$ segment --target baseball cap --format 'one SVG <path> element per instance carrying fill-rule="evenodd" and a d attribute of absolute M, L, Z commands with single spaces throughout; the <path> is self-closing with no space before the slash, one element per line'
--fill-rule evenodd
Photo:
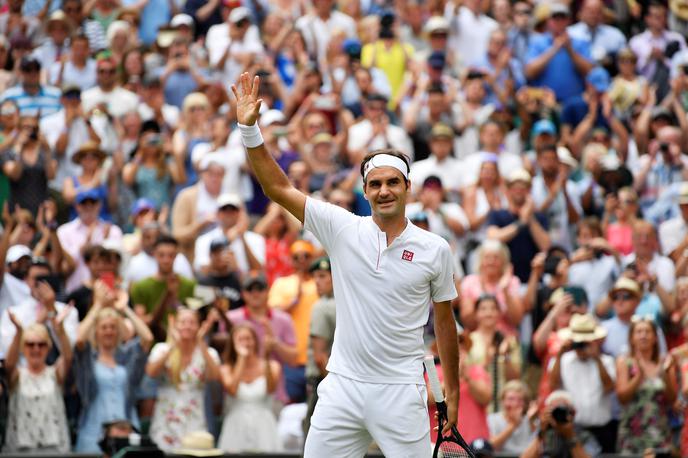
<path fill-rule="evenodd" d="M 452 128 L 447 125 L 443 123 L 436 123 L 432 127 L 430 135 L 431 139 L 440 138 L 444 138 L 453 139 L 455 134 Z"/>
<path fill-rule="evenodd" d="M 81 89 L 78 85 L 72 84 L 67 84 L 63 86 L 62 91 L 62 95 L 66 97 L 73 96 L 79 97 L 81 94 Z"/>
<path fill-rule="evenodd" d="M 442 183 L 441 179 L 437 176 L 433 175 L 429 175 L 423 182 L 422 187 L 423 189 L 427 188 L 438 189 L 443 189 L 442 187 Z"/>
<path fill-rule="evenodd" d="M 313 272 L 319 270 L 331 272 L 331 264 L 329 258 L 325 256 L 326 257 L 321 257 L 317 259 L 311 264 L 309 268 L 309 272 Z"/>
<path fill-rule="evenodd" d="M 229 22 L 236 24 L 237 23 L 245 19 L 250 19 L 251 15 L 250 10 L 244 6 L 240 6 L 233 9 L 230 13 L 229 18 Z"/>
<path fill-rule="evenodd" d="M 22 57 L 20 64 L 20 69 L 22 72 L 33 71 L 40 71 L 41 67 L 40 61 L 34 57 L 29 55 Z"/>
<path fill-rule="evenodd" d="M 332 143 L 333 139 L 332 135 L 326 132 L 321 132 L 315 135 L 314 135 L 310 141 L 311 144 L 315 145 L 323 143 L 328 143 L 326 144 Z"/>
<path fill-rule="evenodd" d="M 304 252 L 312 255 L 315 253 L 315 249 L 309 241 L 305 240 L 297 240 L 291 244 L 290 249 L 290 254 L 302 253 Z"/>
<path fill-rule="evenodd" d="M 32 258 L 32 252 L 30 248 L 24 245 L 12 245 L 8 250 L 6 254 L 5 261 L 6 264 L 12 263 L 17 261 L 25 257 Z"/>
<path fill-rule="evenodd" d="M 242 289 L 246 290 L 254 286 L 260 286 L 264 288 L 268 287 L 267 281 L 265 277 L 262 273 L 254 273 L 248 275 L 245 279 L 242 284 Z"/>
<path fill-rule="evenodd" d="M 598 66 L 592 69 L 588 74 L 585 80 L 594 87 L 597 92 L 606 92 L 611 84 L 610 74 L 602 67 Z"/>
<path fill-rule="evenodd" d="M 663 118 L 671 123 L 673 121 L 673 117 L 670 111 L 666 107 L 660 106 L 654 106 L 651 111 L 651 119 L 654 121 Z"/>
<path fill-rule="evenodd" d="M 132 206 L 131 211 L 133 217 L 137 216 L 144 211 L 149 210 L 155 210 L 155 205 L 150 199 L 144 198 L 138 198 Z"/>
<path fill-rule="evenodd" d="M 514 183 L 518 181 L 524 182 L 530 185 L 531 181 L 531 177 L 530 173 L 526 170 L 522 168 L 518 168 L 510 173 L 507 180 L 509 184 Z"/>
<path fill-rule="evenodd" d="M 347 55 L 356 57 L 356 56 L 360 57 L 362 46 L 361 42 L 355 38 L 349 38 L 344 40 L 342 44 L 342 49 Z"/>
<path fill-rule="evenodd" d="M 428 64 L 431 68 L 436 69 L 443 69 L 446 63 L 446 59 L 444 51 L 433 51 L 428 58 Z"/>
<path fill-rule="evenodd" d="M 175 28 L 182 26 L 193 27 L 194 23 L 193 19 L 190 15 L 181 13 L 174 16 L 170 22 L 170 27 Z"/>
<path fill-rule="evenodd" d="M 551 120 L 547 119 L 541 119 L 534 124 L 533 129 L 533 135 L 537 136 L 543 134 L 556 135 L 556 128 L 554 124 Z"/>
<path fill-rule="evenodd" d="M 99 202 L 100 200 L 100 195 L 98 189 L 86 189 L 79 192 L 76 197 L 75 200 L 77 204 L 81 204 L 86 200 L 93 200 Z"/>
<path fill-rule="evenodd" d="M 445 17 L 436 15 L 431 17 L 426 23 L 424 27 L 424 32 L 429 34 L 445 32 L 446 34 L 449 30 L 449 23 Z"/>
<path fill-rule="evenodd" d="M 678 203 L 681 205 L 688 204 L 688 182 L 682 182 L 680 185 L 679 189 L 678 198 Z"/>
<path fill-rule="evenodd" d="M 227 206 L 231 206 L 238 209 L 242 207 L 243 202 L 239 195 L 232 193 L 224 193 L 217 198 L 217 202 L 218 208 L 222 208 Z"/>
<path fill-rule="evenodd" d="M 549 5 L 549 17 L 552 17 L 556 15 L 563 15 L 570 16 L 570 12 L 569 7 L 562 3 L 553 3 Z"/>
<path fill-rule="evenodd" d="M 222 168 L 224 170 L 225 170 L 225 166 L 217 159 L 213 157 L 210 155 L 204 155 L 199 162 L 199 171 L 206 171 L 211 165 L 215 165 Z"/>
<path fill-rule="evenodd" d="M 286 118 L 284 114 L 279 110 L 275 109 L 271 109 L 261 115 L 259 121 L 260 127 L 264 128 L 276 123 L 282 123 L 286 122 Z"/>

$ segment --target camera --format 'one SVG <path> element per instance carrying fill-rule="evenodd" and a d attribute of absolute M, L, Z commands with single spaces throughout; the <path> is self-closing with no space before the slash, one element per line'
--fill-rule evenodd
<path fill-rule="evenodd" d="M 669 143 L 665 142 L 661 142 L 659 145 L 659 151 L 660 151 L 665 154 L 668 154 L 670 151 L 670 147 Z"/>
<path fill-rule="evenodd" d="M 573 342 L 571 346 L 571 349 L 574 350 L 581 350 L 587 348 L 589 344 L 588 342 Z"/>
<path fill-rule="evenodd" d="M 34 140 L 38 140 L 39 137 L 38 132 L 38 128 L 34 126 L 29 134 L 29 139 Z"/>
<path fill-rule="evenodd" d="M 147 139 L 146 144 L 150 146 L 157 146 L 162 144 L 162 139 L 160 135 L 156 134 L 152 135 Z"/>
<path fill-rule="evenodd" d="M 573 420 L 574 414 L 572 408 L 566 405 L 561 405 L 556 407 L 552 410 L 551 415 L 554 420 L 557 424 L 565 424 L 570 422 Z"/>
<path fill-rule="evenodd" d="M 560 263 L 563 259 L 562 257 L 555 255 L 550 255 L 545 259 L 544 266 L 544 273 L 551 275 L 556 275 L 557 268 Z"/>

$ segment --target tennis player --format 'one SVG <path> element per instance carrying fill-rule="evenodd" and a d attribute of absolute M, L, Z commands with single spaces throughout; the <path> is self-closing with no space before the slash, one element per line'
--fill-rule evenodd
<path fill-rule="evenodd" d="M 387 457 L 428 457 L 431 453 L 427 398 L 423 375 L 423 327 L 428 318 L 430 300 L 434 301 L 436 334 L 443 368 L 449 420 L 444 431 L 456 424 L 459 392 L 457 334 L 450 303 L 457 295 L 453 278 L 452 256 L 448 244 L 438 236 L 414 226 L 405 216 L 405 207 L 410 188 L 408 161 L 404 155 L 394 150 L 383 150 L 371 153 L 362 161 L 361 171 L 363 176 L 365 196 L 372 208 L 372 217 L 359 217 L 339 207 L 308 197 L 293 187 L 278 165 L 264 147 L 260 131 L 256 124 L 261 101 L 258 97 L 259 77 L 252 80 L 246 72 L 239 79 L 240 90 L 233 85 L 232 89 L 237 99 L 237 119 L 250 164 L 266 195 L 293 214 L 317 237 L 329 254 L 335 294 L 337 324 L 331 356 L 327 366 L 329 374 L 318 386 L 319 399 L 312 418 L 304 452 L 306 458 L 363 456 L 373 439 Z"/>

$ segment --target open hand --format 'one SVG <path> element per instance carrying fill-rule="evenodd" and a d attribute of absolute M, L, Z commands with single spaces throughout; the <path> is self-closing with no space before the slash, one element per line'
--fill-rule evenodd
<path fill-rule="evenodd" d="M 240 95 L 236 85 L 232 85 L 232 90 L 237 100 L 237 119 L 240 124 L 247 125 L 254 125 L 257 121 L 262 99 L 258 99 L 258 92 L 260 84 L 260 78 L 255 76 L 251 85 L 249 73 L 245 72 L 240 77 L 238 82 L 241 89 Z"/>

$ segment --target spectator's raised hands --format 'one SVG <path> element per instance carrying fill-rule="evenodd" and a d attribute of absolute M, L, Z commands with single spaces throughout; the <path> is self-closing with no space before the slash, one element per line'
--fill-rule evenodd
<path fill-rule="evenodd" d="M 237 100 L 237 118 L 238 122 L 244 125 L 254 125 L 257 120 L 262 100 L 258 98 L 258 92 L 260 84 L 260 78 L 256 75 L 251 82 L 248 72 L 244 72 L 240 77 L 238 82 L 240 93 L 236 85 L 232 85 L 232 90 Z"/>
<path fill-rule="evenodd" d="M 22 324 L 16 316 L 11 310 L 8 310 L 8 315 L 11 322 L 15 327 L 18 334 L 20 332 L 24 329 L 23 328 Z"/>

